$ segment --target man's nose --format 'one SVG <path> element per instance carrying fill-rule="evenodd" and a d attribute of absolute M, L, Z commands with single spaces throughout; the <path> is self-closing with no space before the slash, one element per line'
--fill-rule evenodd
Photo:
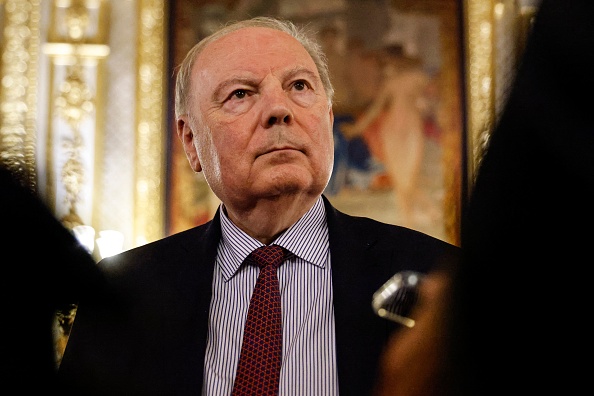
<path fill-rule="evenodd" d="M 268 125 L 270 126 L 274 125 L 278 123 L 282 123 L 289 124 L 292 118 L 290 114 L 281 115 L 283 114 L 276 116 L 271 116 L 268 120 Z"/>
<path fill-rule="evenodd" d="M 265 128 L 280 124 L 290 124 L 293 120 L 293 113 L 291 109 L 290 100 L 284 90 L 280 89 L 276 89 L 265 94 L 266 99 L 263 104 L 264 108 L 262 118 L 262 123 Z"/>

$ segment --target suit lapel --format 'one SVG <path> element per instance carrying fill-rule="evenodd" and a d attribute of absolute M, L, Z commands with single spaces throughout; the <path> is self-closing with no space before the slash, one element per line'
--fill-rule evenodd
<path fill-rule="evenodd" d="M 186 307 L 186 313 L 191 317 L 194 342 L 188 348 L 188 359 L 183 366 L 179 368 L 179 373 L 183 372 L 197 380 L 196 388 L 201 389 L 203 385 L 203 376 L 196 374 L 204 372 L 204 360 L 206 352 L 210 305 L 212 297 L 212 289 L 213 275 L 218 245 L 221 237 L 220 214 L 218 210 L 211 221 L 205 224 L 191 229 L 181 234 L 177 252 L 177 257 L 185 262 L 183 266 L 184 270 L 179 274 L 178 283 L 181 292 L 185 295 Z"/>
<path fill-rule="evenodd" d="M 353 218 L 338 211 L 325 199 L 329 230 L 336 330 L 336 347 L 340 394 L 364 395 L 369 392 L 375 379 L 378 358 L 389 334 L 395 328 L 391 323 L 375 315 L 371 307 L 373 293 L 393 274 L 389 264 L 392 257 L 391 253 L 376 248 L 381 239 L 376 227 L 370 227 L 368 222 L 356 222 Z"/>

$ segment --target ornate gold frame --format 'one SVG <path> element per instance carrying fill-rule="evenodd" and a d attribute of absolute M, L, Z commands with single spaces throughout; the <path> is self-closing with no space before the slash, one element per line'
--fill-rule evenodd
<path fill-rule="evenodd" d="M 475 177 L 485 151 L 488 146 L 490 135 L 496 123 L 514 76 L 518 60 L 521 56 L 531 23 L 536 13 L 536 5 L 525 5 L 517 0 L 464 0 L 464 25 L 466 60 L 465 69 L 466 99 L 465 110 L 467 119 L 466 128 L 467 157 L 466 161 L 467 171 L 466 183 L 467 191 L 471 192 Z"/>
<path fill-rule="evenodd" d="M 167 84 L 165 80 L 167 65 L 167 46 L 166 38 L 168 21 L 167 16 L 167 0 L 139 0 L 139 19 L 138 54 L 137 90 L 136 159 L 135 202 L 134 228 L 136 245 L 157 239 L 165 235 L 165 204 L 166 156 L 165 152 L 166 142 L 166 134 Z"/>

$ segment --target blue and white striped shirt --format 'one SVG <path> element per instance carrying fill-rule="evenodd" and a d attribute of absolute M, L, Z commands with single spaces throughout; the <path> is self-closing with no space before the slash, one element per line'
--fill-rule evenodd
<path fill-rule="evenodd" d="M 278 269 L 283 319 L 283 357 L 281 371 L 279 396 L 326 395 L 338 395 L 338 385 L 335 348 L 335 330 L 328 230 L 323 202 L 321 197 L 302 218 L 277 238 L 273 243 L 282 247 L 293 253 Z M 237 228 L 223 212 L 221 207 L 222 238 L 219 244 L 213 282 L 213 297 L 210 309 L 210 317 L 205 365 L 203 395 L 230 395 L 232 390 L 251 295 L 259 273 L 257 266 L 241 265 L 246 257 L 263 244 Z"/>

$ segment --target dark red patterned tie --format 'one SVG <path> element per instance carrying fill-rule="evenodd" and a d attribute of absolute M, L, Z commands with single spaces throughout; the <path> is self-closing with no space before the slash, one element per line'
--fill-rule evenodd
<path fill-rule="evenodd" d="M 284 251 L 280 246 L 273 245 L 261 247 L 253 251 L 248 258 L 256 262 L 261 269 L 251 299 L 244 331 L 243 341 L 232 396 L 278 396 L 279 381 L 282 353 L 282 327 L 281 304 L 277 273 L 277 269 L 284 259 Z"/>

